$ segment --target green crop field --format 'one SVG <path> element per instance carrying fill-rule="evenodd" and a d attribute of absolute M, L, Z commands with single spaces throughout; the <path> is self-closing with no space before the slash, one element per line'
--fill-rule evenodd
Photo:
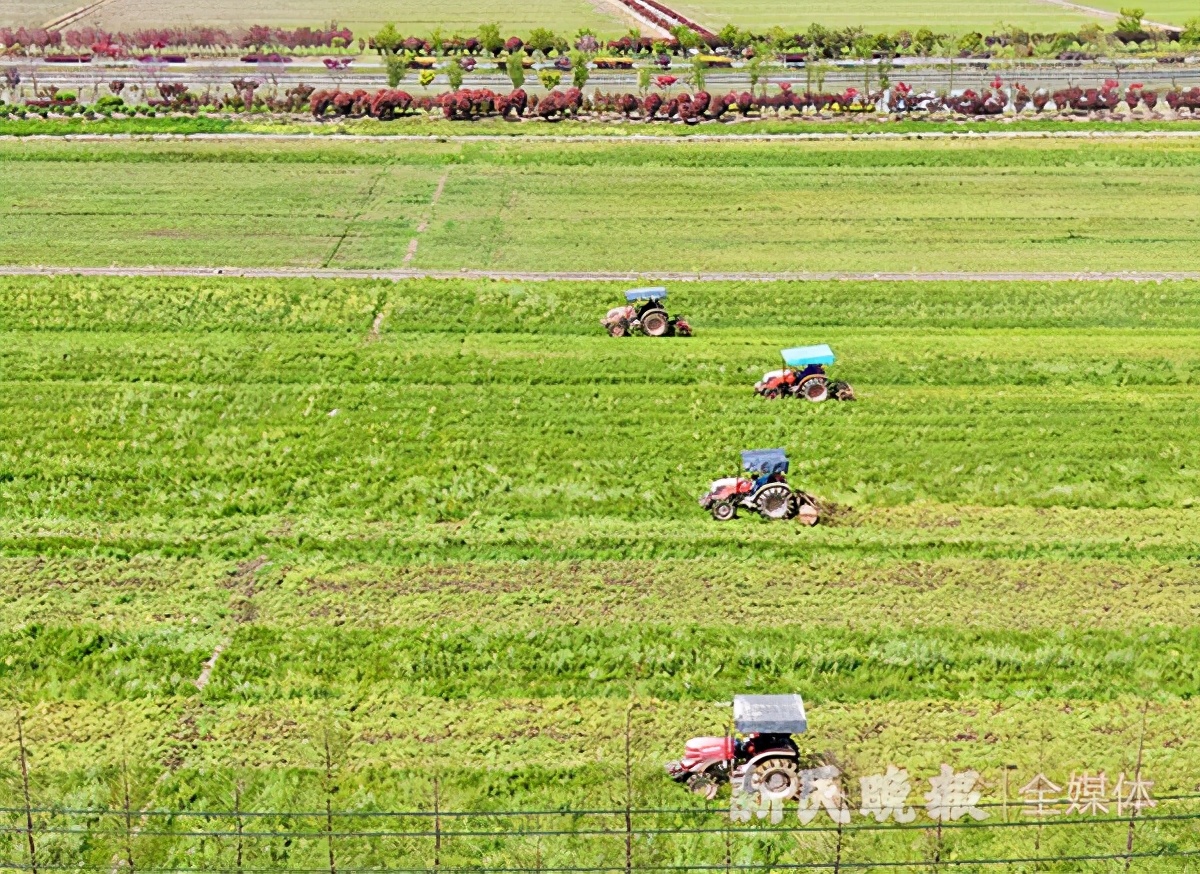
<path fill-rule="evenodd" d="M 1139 753 L 1158 797 L 1196 793 L 1200 575 L 1200 283 L 688 283 L 671 287 L 671 304 L 697 327 L 691 340 L 608 339 L 595 323 L 622 287 L 593 283 L 62 278 L 7 278 L 0 282 L 0 733 L 0 808 L 20 808 L 15 713 L 23 710 L 35 803 L 74 809 L 121 806 L 127 781 L 137 810 L 231 810 L 236 786 L 241 810 L 431 810 L 436 776 L 440 810 L 702 807 L 660 770 L 689 736 L 722 732 L 733 692 L 801 690 L 810 707 L 806 749 L 833 757 L 852 778 L 897 764 L 911 769 L 916 804 L 942 761 L 982 772 L 986 802 L 999 804 L 1010 764 L 1014 790 L 1041 769 L 1061 783 L 1072 770 L 1134 771 Z M 960 859 L 1124 852 L 1128 826 L 1122 821 L 1088 828 L 857 832 L 838 837 L 844 861 Z M 695 502 L 712 478 L 734 472 L 739 448 L 787 446 L 794 480 L 826 502 L 827 522 L 813 529 L 746 518 L 716 524 Z M 147 158 L 179 150 L 136 146 L 140 171 L 204 172 L 223 190 L 257 191 L 270 211 L 303 213 L 309 186 L 343 209 L 359 173 L 400 172 L 369 148 L 320 179 L 323 163 L 198 164 Z M 621 836 L 529 838 L 447 837 L 442 865 L 623 865 Z M 749 388 L 785 344 L 830 341 L 860 400 L 820 405 L 762 401 Z M 147 820 L 134 844 L 138 869 L 234 866 L 231 820 Z M 126 854 L 119 818 L 56 813 L 42 841 L 42 864 L 109 865 Z M 434 840 L 410 823 L 347 820 L 345 832 L 385 828 L 388 837 L 337 837 L 339 865 L 431 865 Z M 246 869 L 325 867 L 324 820 L 292 816 L 259 821 L 254 829 L 303 828 L 323 839 L 246 838 Z M 777 830 L 728 838 L 735 863 L 829 861 L 834 834 Z M 721 864 L 728 850 L 719 826 L 716 833 L 639 835 L 631 849 L 638 864 Z M 390 188 L 377 218 L 425 199 L 448 150 L 405 145 L 409 188 Z M 1194 819 L 1139 824 L 1138 848 L 1195 848 Z M 132 171 L 108 161 L 49 163 L 69 179 Z M 91 195 L 109 211 L 138 186 L 132 174 Z M 1100 172 L 1141 151 L 1098 150 L 1073 159 Z M 1195 870 L 1178 858 L 1136 860 L 1132 871 Z M 1119 871 L 1122 863 L 1062 864 L 1045 869 Z M 219 644 L 224 647 L 203 691 L 194 682 Z M 259 238 L 249 237 L 226 251 L 251 261 Z M 171 836 L 198 827 L 226 830 L 222 839 Z M 1165 167 L 1192 153 L 1169 145 L 1157 153 Z M 14 833 L 5 856 L 23 864 L 23 835 Z M 325 738 L 332 737 L 333 777 L 323 780 Z M 684 814 L 654 820 L 661 828 L 696 824 Z M 624 746 L 627 718 L 632 737 L 627 795 Z M 68 262 L 82 243 L 56 235 Z M 13 162 L 23 180 L 47 164 Z M 446 202 L 464 210 L 469 199 L 447 187 Z M 89 240 L 98 259 L 117 236 Z M 628 204 L 633 218 L 663 201 Z M 568 816 L 566 831 L 598 824 Z M 690 245 L 682 229 L 662 242 Z M 460 830 L 497 827 L 472 818 Z"/>
<path fill-rule="evenodd" d="M 0 192 L 0 261 L 11 264 L 398 267 L 441 269 L 682 271 L 1193 270 L 1200 223 L 1200 143 L 1186 140 L 1147 141 L 758 143 L 309 143 L 225 144 L 9 142 L 0 146 L 0 167 L 7 183 Z M 412 262 L 404 262 L 417 225 L 429 222 Z M 431 195 L 444 177 L 444 192 L 434 208 Z"/>
<path fill-rule="evenodd" d="M 71 25 L 101 27 L 114 31 L 129 31 L 150 27 L 167 27 L 200 24 L 234 28 L 260 24 L 286 27 L 311 26 L 332 21 L 352 29 L 356 36 L 367 36 L 387 22 L 394 22 L 406 34 L 427 35 L 437 27 L 449 32 L 475 33 L 482 24 L 496 22 L 508 33 L 528 33 L 532 28 L 543 27 L 571 34 L 584 27 L 602 34 L 622 35 L 630 26 L 610 5 L 590 0 L 537 0 L 513 6 L 478 0 L 430 6 L 411 0 L 389 0 L 380 3 L 363 0 L 302 0 L 286 4 L 219 0 L 205 4 L 202 13 L 175 0 L 162 3 L 148 3 L 143 0 L 111 0 Z M 78 7 L 51 0 L 21 0 L 0 10 L 0 26 L 38 25 Z"/>
<path fill-rule="evenodd" d="M 801 31 L 814 22 L 829 27 L 862 26 L 872 31 L 927 27 L 940 31 L 960 32 L 969 29 L 986 29 L 994 26 L 1013 25 L 1040 32 L 1077 28 L 1090 19 L 1085 12 L 1054 5 L 1043 0 L 1010 0 L 981 7 L 955 0 L 922 0 L 918 2 L 888 3 L 881 0 L 862 0 L 849 4 L 825 2 L 800 4 L 769 0 L 681 0 L 672 7 L 714 30 L 730 22 L 759 31 L 778 26 Z"/>

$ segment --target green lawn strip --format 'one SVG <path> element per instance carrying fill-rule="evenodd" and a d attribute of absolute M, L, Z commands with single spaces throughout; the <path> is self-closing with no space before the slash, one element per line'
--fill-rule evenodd
<path fill-rule="evenodd" d="M 924 501 L 959 504 L 1090 507 L 1190 507 L 1196 498 L 1197 445 L 1181 437 L 1200 428 L 1196 385 L 1140 386 L 1135 393 L 1106 386 L 1057 386 L 1052 407 L 1037 388 L 999 385 L 861 385 L 858 404 L 803 405 L 763 402 L 742 386 L 404 385 L 324 383 L 314 374 L 313 382 L 202 384 L 32 382 L 4 384 L 0 421 L 3 515 L 9 525 L 40 518 L 115 521 L 137 517 L 322 516 L 364 522 L 561 520 L 593 516 L 706 524 L 695 502 L 714 477 L 735 472 L 737 451 L 750 445 L 790 447 L 793 480 L 826 499 L 859 509 Z"/>
<path fill-rule="evenodd" d="M 202 334 L 63 330 L 6 332 L 0 356 L 8 381 L 32 384 L 124 383 L 189 384 L 196 386 L 293 384 L 384 385 L 418 388 L 431 386 L 638 386 L 655 393 L 681 386 L 719 386 L 748 389 L 767 370 L 779 366 L 778 351 L 814 334 L 816 328 L 706 329 L 702 340 L 614 341 L 597 330 L 589 336 L 474 333 L 383 333 L 380 342 L 363 342 L 372 305 L 364 301 L 362 311 L 347 318 L 347 324 L 322 331 L 215 331 Z M 1137 391 L 1140 386 L 1188 386 L 1200 380 L 1200 332 L 1156 328 L 1028 329 L 853 328 L 821 327 L 819 338 L 833 344 L 845 364 L 837 369 L 860 386 L 1109 386 L 1117 393 Z"/>
<path fill-rule="evenodd" d="M 1144 561 L 1166 563 L 1197 560 L 1199 535 L 1194 509 L 1112 509 L 1002 506 L 969 506 L 914 502 L 891 507 L 834 508 L 823 525 L 813 530 L 747 519 L 724 525 L 708 520 L 697 507 L 694 518 L 652 519 L 653 536 L 647 536 L 648 520 L 593 515 L 547 520 L 524 520 L 473 515 L 457 520 L 368 521 L 323 513 L 310 517 L 249 515 L 232 511 L 219 517 L 145 516 L 110 522 L 41 518 L 0 521 L 0 553 L 9 557 L 196 557 L 237 561 L 261 553 L 281 562 L 405 562 L 571 560 L 757 559 L 802 561 L 893 560 L 929 561 L 946 558 Z"/>
<path fill-rule="evenodd" d="M 348 729 L 352 739 L 342 764 L 362 772 L 374 791 L 357 799 L 359 809 L 410 809 L 428 806 L 431 771 L 440 770 L 449 810 L 568 807 L 609 806 L 587 790 L 598 787 L 623 794 L 624 723 L 629 697 L 458 699 L 416 697 L 380 689 L 351 700 L 292 698 L 252 705 L 207 704 L 197 711 L 197 736 L 173 740 L 178 714 L 169 707 L 148 701 L 106 702 L 75 701 L 40 704 L 26 711 L 28 739 L 51 782 L 94 779 L 129 755 L 130 766 L 163 768 L 157 757 L 182 754 L 175 774 L 181 783 L 203 768 L 218 776 L 239 772 L 257 783 L 301 781 L 271 809 L 315 810 L 318 790 L 314 742 L 326 725 Z M 988 800 L 998 800 L 1003 765 L 1017 763 L 1026 779 L 1041 767 L 1050 776 L 1083 768 L 1133 771 L 1146 699 L 1136 694 L 1093 701 L 1044 697 L 993 700 L 978 697 L 814 703 L 809 706 L 810 733 L 801 740 L 808 751 L 833 753 L 852 776 L 882 771 L 890 763 L 908 767 L 916 783 L 937 772 L 939 762 L 982 771 L 988 783 Z M 683 741 L 692 736 L 723 733 L 730 712 L 725 698 L 666 702 L 638 695 L 632 717 L 638 799 L 650 805 L 693 806 L 699 804 L 661 774 L 661 763 L 680 754 Z M 1197 716 L 1193 700 L 1151 700 L 1146 713 L 1145 768 L 1161 795 L 1193 792 L 1197 777 L 1190 728 Z M 12 700 L 7 701 L 0 726 L 4 755 L 16 754 Z M 168 781 L 161 806 L 194 807 L 197 801 L 172 795 Z M 355 781 L 341 798 L 355 804 Z"/>
<path fill-rule="evenodd" d="M 175 343 L 194 332 L 193 346 L 226 341 L 210 336 L 217 332 L 342 332 L 364 337 L 376 312 L 385 312 L 380 335 L 429 354 L 428 347 L 445 348 L 447 356 L 495 348 L 506 365 L 516 365 L 529 356 L 522 343 L 533 343 L 560 358 L 576 347 L 579 356 L 618 356 L 637 365 L 656 357 L 703 362 L 725 355 L 725 347 L 749 354 L 757 336 L 767 357 L 772 343 L 806 335 L 815 328 L 944 328 L 951 333 L 923 333 L 941 352 L 957 336 L 968 337 L 972 329 L 1044 328 L 1096 349 L 1105 337 L 1120 342 L 1121 355 L 1152 356 L 1162 334 L 1140 352 L 1119 337 L 1136 337 L 1138 332 L 1103 334 L 1097 328 L 1194 329 L 1200 321 L 1200 281 L 964 282 L 783 281 L 767 283 L 721 282 L 672 283 L 669 289 L 668 308 L 687 315 L 699 335 L 694 339 L 661 343 L 637 341 L 610 342 L 598 324 L 606 309 L 621 302 L 628 283 L 550 281 L 424 280 L 247 279 L 222 277 L 162 277 L 6 276 L 0 289 L 0 331 L 173 332 Z M 712 333 L 716 328 L 739 328 L 754 334 Z M 380 357 L 397 354 L 386 346 L 368 351 Z M 445 334 L 473 334 L 468 346 Z M 484 335 L 539 334 L 532 340 Z M 906 348 L 905 355 L 925 354 L 925 339 L 918 348 Z M 571 336 L 571 340 L 549 341 L 550 334 Z M 993 339 L 992 351 L 1005 344 Z"/>
<path fill-rule="evenodd" d="M 213 117 L 200 118 L 64 119 L 0 119 L 0 136 L 30 136 L 174 134 L 180 135 L 225 133 L 312 136 L 334 139 L 342 135 L 387 136 L 499 136 L 517 138 L 551 136 L 603 136 L 617 139 L 641 136 L 667 137 L 784 135 L 791 134 L 957 133 L 1008 132 L 1148 132 L 1200 130 L 1200 123 L 1190 120 L 1136 120 L 1108 121 L 1023 118 L 980 122 L 975 120 L 941 121 L 876 119 L 862 120 L 754 120 L 735 123 L 673 124 L 619 124 L 578 121 L 516 123 L 494 119 L 466 123 L 446 121 L 436 115 L 383 122 L 367 119 L 351 119 L 316 123 L 305 120 L 271 120 L 253 121 Z"/>
<path fill-rule="evenodd" d="M 921 561 L 823 559 L 815 562 L 706 560 L 702 561 L 466 562 L 423 565 L 279 560 L 257 568 L 251 594 L 242 562 L 141 557 L 128 560 L 0 559 L 0 579 L 9 598 L 0 607 L 0 625 L 12 630 L 59 625 L 67 615 L 101 629 L 128 632 L 201 626 L 200 631 L 229 626 L 252 604 L 254 620 L 285 631 L 327 627 L 421 629 L 438 623 L 498 630 L 510 627 L 677 623 L 701 627 L 771 628 L 781 623 L 857 630 L 919 628 L 940 625 L 982 630 L 1096 629 L 1112 631 L 1187 625 L 1200 605 L 1200 571 L 1183 561 L 1162 566 L 1150 562 L 946 559 Z"/>
<path fill-rule="evenodd" d="M 689 144 L 678 151 L 645 144 L 370 144 L 360 150 L 347 143 L 194 144 L 60 143 L 41 141 L 0 146 L 0 160 L 14 184 L 0 206 L 17 221 L 0 254 L 11 263 L 395 267 L 404 266 L 409 236 L 440 168 L 453 166 L 441 198 L 411 266 L 429 268 L 722 271 L 992 269 L 1020 264 L 1025 270 L 1188 269 L 1200 224 L 1191 219 L 1200 187 L 1200 142 L 1006 143 Z M 696 211 L 690 192 L 710 184 L 717 173 L 742 194 Z M 656 191 L 654 210 L 631 209 L 630 191 Z M 760 229 L 767 224 L 789 228 L 781 240 L 764 237 Z M 304 185 L 295 185 L 297 162 L 309 168 Z M 589 222 L 568 221 L 586 201 Z M 136 172 L 138 186 L 118 184 Z M 659 231 L 665 221 L 675 230 L 668 238 Z M 147 211 L 145 190 L 156 193 Z"/>

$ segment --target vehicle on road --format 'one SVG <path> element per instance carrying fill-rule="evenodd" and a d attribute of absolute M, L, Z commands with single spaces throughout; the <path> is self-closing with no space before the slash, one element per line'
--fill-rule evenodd
<path fill-rule="evenodd" d="M 789 460 L 783 448 L 742 451 L 741 455 L 743 469 L 749 476 L 726 477 L 714 481 L 709 490 L 698 502 L 718 521 L 727 521 L 736 518 L 739 508 L 758 513 L 767 519 L 780 520 L 797 517 L 808 526 L 815 525 L 819 519 L 819 510 L 815 498 L 805 492 L 793 489 L 787 482 L 786 476 L 789 468 Z"/>
<path fill-rule="evenodd" d="M 824 366 L 834 364 L 836 359 L 832 350 L 826 343 L 780 350 L 786 367 L 767 372 L 754 387 L 757 394 L 767 398 L 802 397 L 814 403 L 822 402 L 831 397 L 838 400 L 855 400 L 853 389 L 847 382 L 829 380 Z"/>
<path fill-rule="evenodd" d="M 625 292 L 626 305 L 611 308 L 600 322 L 612 337 L 626 336 L 636 332 L 655 337 L 670 336 L 692 336 L 692 331 L 687 321 L 681 316 L 670 316 L 663 304 L 667 296 L 667 290 L 662 287 L 650 287 L 629 290 Z"/>

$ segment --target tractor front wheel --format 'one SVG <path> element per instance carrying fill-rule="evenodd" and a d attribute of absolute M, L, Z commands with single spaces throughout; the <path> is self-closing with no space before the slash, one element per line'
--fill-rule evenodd
<path fill-rule="evenodd" d="M 617 323 L 609 326 L 608 330 L 611 337 L 623 337 L 626 333 L 626 329 L 624 323 Z"/>
<path fill-rule="evenodd" d="M 710 508 L 710 511 L 715 521 L 728 521 L 736 517 L 736 508 L 731 501 L 724 500 L 714 501 Z"/>
<path fill-rule="evenodd" d="M 666 335 L 670 326 L 667 315 L 664 311 L 658 310 L 652 310 L 641 315 L 641 327 L 644 333 L 650 336 L 659 337 Z"/>
<path fill-rule="evenodd" d="M 802 499 L 798 499 L 798 506 L 794 515 L 805 525 L 811 527 L 816 525 L 819 520 L 819 511 L 815 504 L 810 501 Z"/>
<path fill-rule="evenodd" d="M 686 787 L 693 793 L 701 796 L 708 800 L 712 800 L 717 796 L 720 785 L 716 778 L 712 775 L 706 772 L 690 775 L 686 782 Z"/>

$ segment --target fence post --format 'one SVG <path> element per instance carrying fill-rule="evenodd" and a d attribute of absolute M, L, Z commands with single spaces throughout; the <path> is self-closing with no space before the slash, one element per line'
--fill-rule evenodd
<path fill-rule="evenodd" d="M 132 823 L 132 809 L 127 759 L 122 758 L 122 790 L 124 821 L 124 832 L 126 861 L 130 874 L 136 871 L 132 851 L 133 828 Z"/>
<path fill-rule="evenodd" d="M 434 865 L 435 869 L 440 868 L 441 842 L 440 799 L 440 782 L 436 773 L 433 778 L 434 823 L 435 827 L 435 852 Z"/>
<path fill-rule="evenodd" d="M 236 781 L 234 787 L 234 806 L 236 834 L 236 868 L 237 874 L 242 874 L 243 856 L 243 819 L 241 813 L 240 797 L 242 785 L 240 781 Z"/>
<path fill-rule="evenodd" d="M 32 817 L 32 811 L 27 750 L 24 739 L 23 730 L 23 716 L 19 708 L 16 713 L 17 721 L 23 796 L 25 810 L 27 846 L 32 874 L 38 874 L 38 867 Z"/>
<path fill-rule="evenodd" d="M 633 841 L 632 818 L 632 800 L 633 796 L 632 779 L 631 748 L 631 725 L 634 703 L 631 699 L 626 712 L 624 747 L 625 788 L 626 792 L 624 817 L 625 825 L 625 868 L 626 874 L 632 874 L 633 866 L 632 857 Z"/>
<path fill-rule="evenodd" d="M 1135 823 L 1138 807 L 1136 802 L 1139 800 L 1135 793 L 1135 803 L 1131 805 L 1130 817 L 1127 835 L 1124 871 L 1129 873 L 1131 865 L 1135 835 Z M 1149 700 L 1144 703 L 1141 724 L 1138 751 L 1135 772 L 1135 786 L 1140 783 L 1140 776 L 1143 760 L 1145 731 Z M 1121 800 L 1118 796 L 1118 805 Z"/>
<path fill-rule="evenodd" d="M 328 862 L 330 874 L 336 874 L 336 865 L 332 821 L 332 796 L 336 788 L 333 783 L 333 755 L 328 726 L 324 731 L 325 786 L 326 802 L 326 831 L 328 855 Z"/>

